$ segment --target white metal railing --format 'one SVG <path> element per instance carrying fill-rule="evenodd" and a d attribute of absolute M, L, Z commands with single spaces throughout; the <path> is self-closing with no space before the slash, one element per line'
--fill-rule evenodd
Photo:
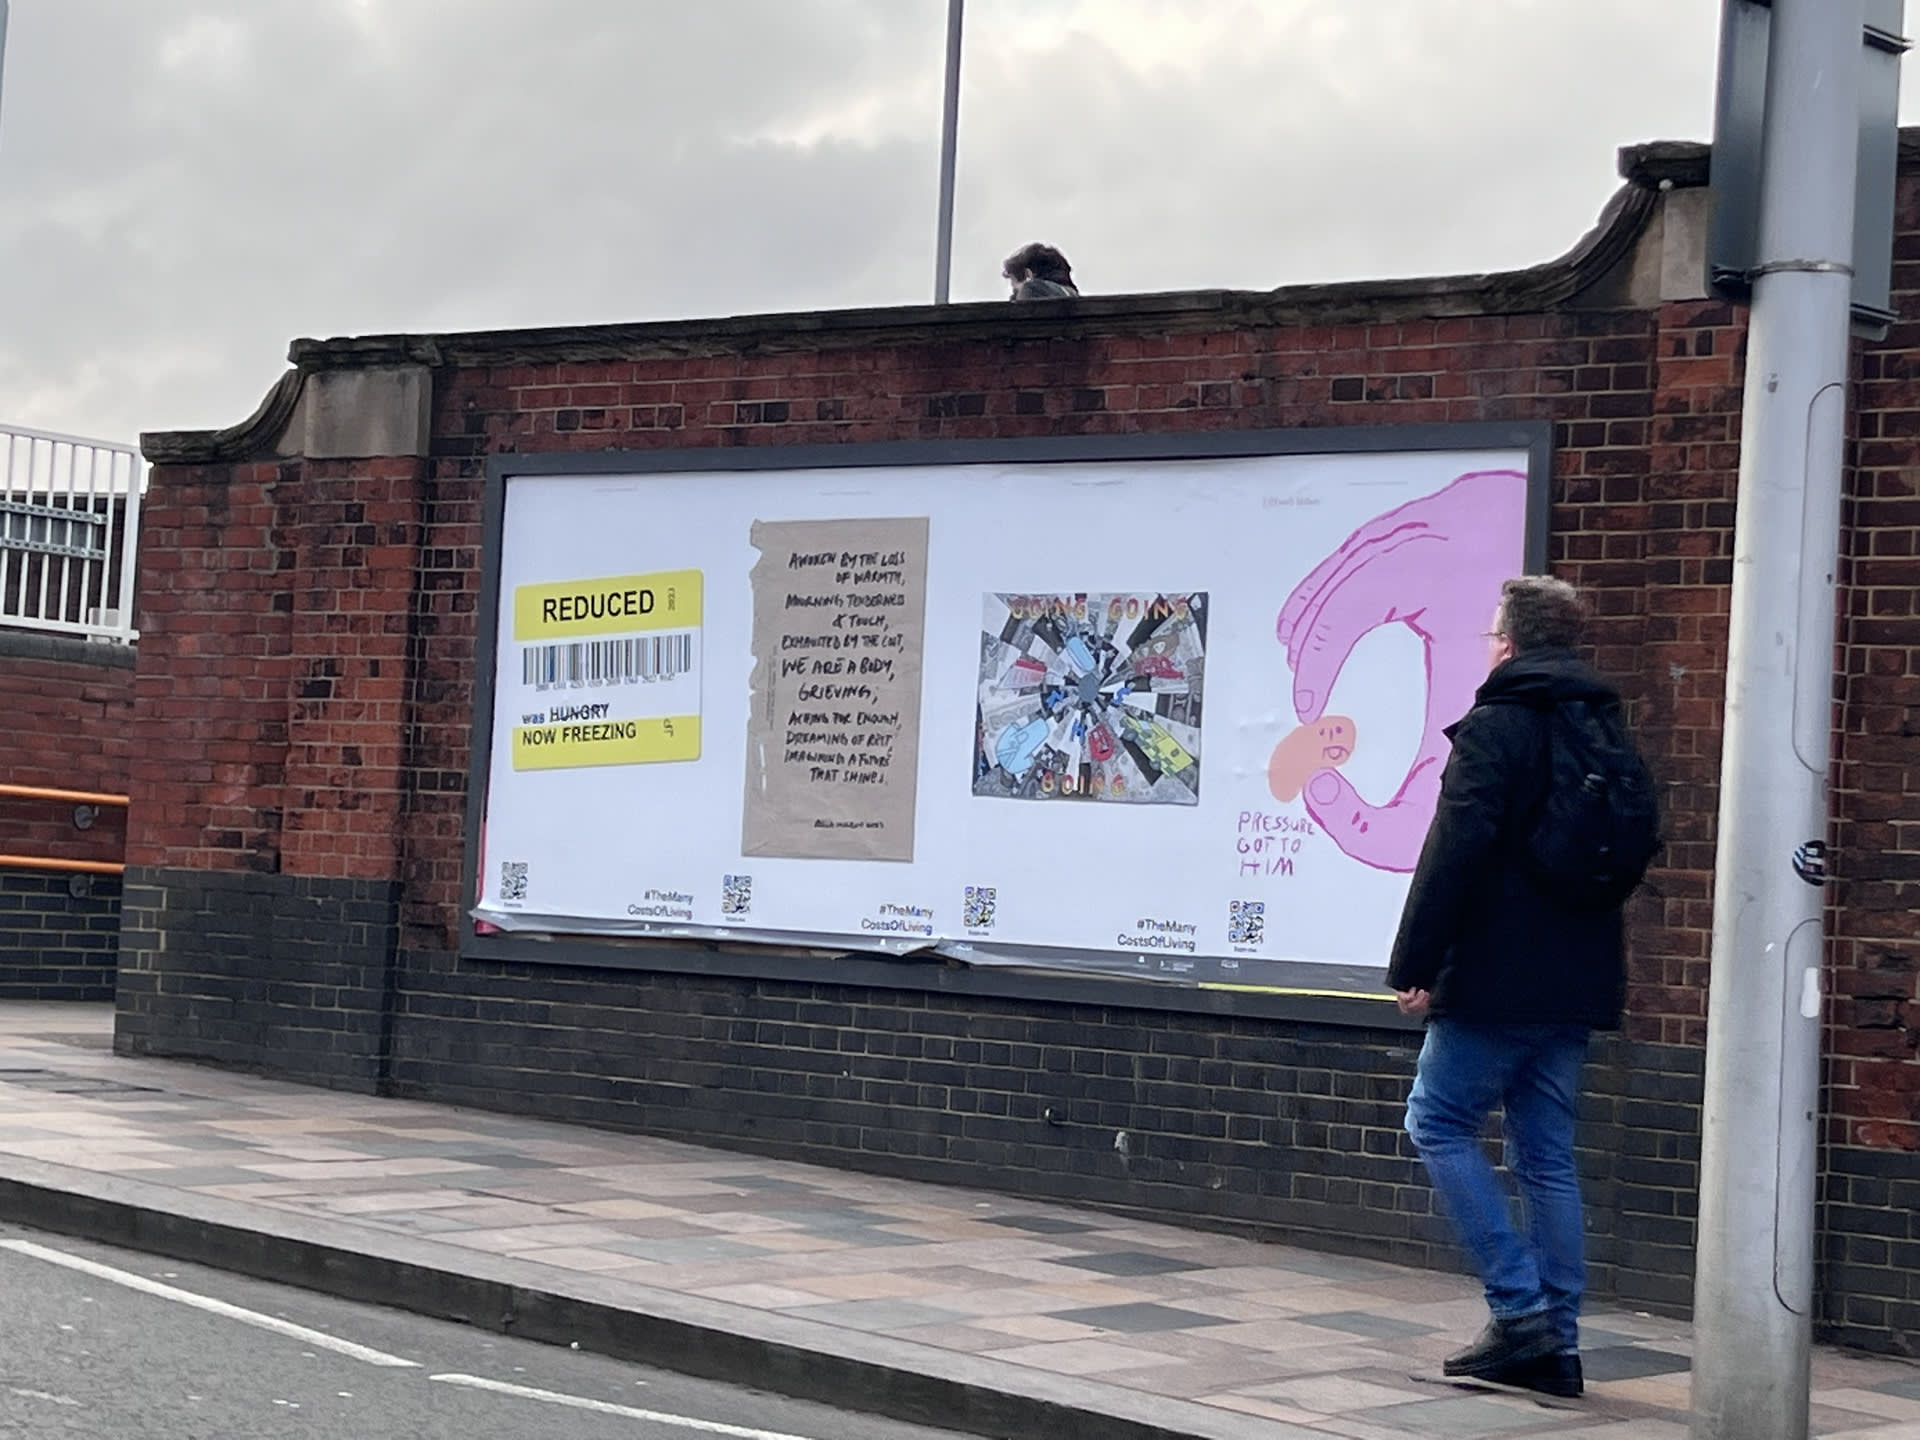
<path fill-rule="evenodd" d="M 135 447 L 11 426 L 0 426 L 0 627 L 51 631 L 118 643 L 134 641 L 133 602 L 140 502 L 146 485 L 146 466 Z"/>

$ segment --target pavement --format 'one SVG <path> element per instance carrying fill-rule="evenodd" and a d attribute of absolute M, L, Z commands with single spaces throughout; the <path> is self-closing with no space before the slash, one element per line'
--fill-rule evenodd
<path fill-rule="evenodd" d="M 1477 1285 L 1465 1278 L 949 1186 L 930 1185 L 448 1106 L 341 1094 L 190 1065 L 113 1057 L 111 1007 L 86 1005 L 0 1004 L 0 1219 L 640 1362 L 980 1435 L 1061 1440 L 1408 1440 L 1408 1436 L 1685 1440 L 1690 1328 L 1674 1319 L 1597 1306 L 1582 1327 L 1587 1396 L 1572 1403 L 1455 1387 L 1436 1380 L 1441 1357 L 1474 1336 L 1485 1317 Z M 1826 1440 L 1920 1440 L 1920 1365 L 1818 1346 L 1813 1359 L 1812 1432 Z"/>

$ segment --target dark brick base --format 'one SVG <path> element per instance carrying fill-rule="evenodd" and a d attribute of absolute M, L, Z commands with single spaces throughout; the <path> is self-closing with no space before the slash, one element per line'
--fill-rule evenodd
<path fill-rule="evenodd" d="M 114 997 L 116 952 L 122 885 L 118 877 L 0 869 L 0 1000 L 103 1001 Z"/>
<path fill-rule="evenodd" d="M 1818 1313 L 1822 1331 L 1837 1342 L 1920 1357 L 1920 1156 L 1904 1151 L 1834 1146 L 1826 1150 L 1821 1211 L 1821 1307 Z"/>
<path fill-rule="evenodd" d="M 120 1053 L 206 1060 L 326 1086 L 370 1091 L 377 1086 L 381 1067 L 383 1003 L 394 947 L 397 886 L 385 883 L 297 877 L 129 868 L 122 909 L 115 1048 Z"/>

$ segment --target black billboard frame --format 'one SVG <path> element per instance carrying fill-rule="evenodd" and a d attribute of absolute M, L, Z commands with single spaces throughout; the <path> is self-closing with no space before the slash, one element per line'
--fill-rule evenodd
<path fill-rule="evenodd" d="M 481 587 L 476 619 L 473 717 L 460 885 L 462 897 L 478 896 L 481 831 L 490 772 L 504 512 L 507 487 L 517 477 L 1059 463 L 1523 449 L 1528 456 L 1524 557 L 1525 573 L 1546 573 L 1554 426 L 1547 420 L 1324 428 L 1281 428 L 1163 434 L 513 453 L 487 456 L 482 506 Z M 974 965 L 925 952 L 897 958 L 839 949 L 671 938 L 604 937 L 570 933 L 479 932 L 464 900 L 460 960 L 830 984 L 1196 1013 L 1257 1016 L 1392 1029 L 1417 1028 L 1388 1001 L 1381 968 L 1302 962 L 1273 966 L 1298 985 L 1229 988 L 1111 973 Z"/>

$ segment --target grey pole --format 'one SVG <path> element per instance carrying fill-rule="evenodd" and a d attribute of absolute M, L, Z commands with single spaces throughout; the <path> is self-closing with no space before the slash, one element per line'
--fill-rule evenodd
<path fill-rule="evenodd" d="M 1831 691 L 1863 12 L 1862 0 L 1773 0 L 1767 78 L 1758 242 L 1743 403 L 1715 885 L 1694 1311 L 1693 1440 L 1806 1440 L 1808 1427 L 1824 887 L 1820 857 L 1827 829 Z M 1808 841 L 1821 842 L 1810 858 L 1795 851 Z"/>
<path fill-rule="evenodd" d="M 0 93 L 4 93 L 5 53 L 5 46 L 9 7 L 8 0 L 0 0 Z"/>
<path fill-rule="evenodd" d="M 947 40 L 934 304 L 947 304 L 949 297 L 961 47 L 964 0 L 948 0 Z"/>

